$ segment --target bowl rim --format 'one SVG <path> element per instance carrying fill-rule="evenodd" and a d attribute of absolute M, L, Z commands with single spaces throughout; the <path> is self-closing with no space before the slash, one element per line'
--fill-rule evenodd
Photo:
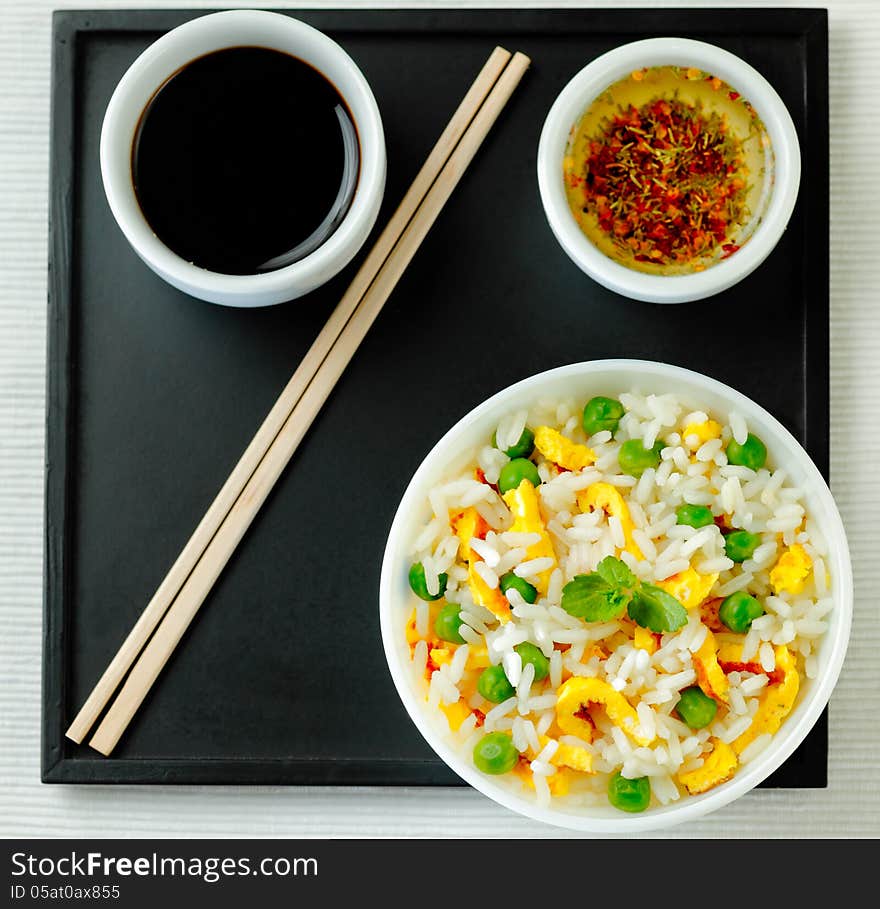
<path fill-rule="evenodd" d="M 619 835 L 667 828 L 705 816 L 728 804 L 760 784 L 788 758 L 808 734 L 827 705 L 839 677 L 848 646 L 853 612 L 853 580 L 850 552 L 843 522 L 829 487 L 813 461 L 794 436 L 766 409 L 736 389 L 702 373 L 659 361 L 620 358 L 586 361 L 557 367 L 527 377 L 500 390 L 464 415 L 437 441 L 419 465 L 404 492 L 389 531 L 382 563 L 379 592 L 380 629 L 387 665 L 404 707 L 427 744 L 455 773 L 482 794 L 519 815 L 569 830 Z M 823 640 L 830 651 L 822 678 L 811 680 L 810 697 L 800 703 L 798 721 L 784 723 L 785 735 L 772 743 L 728 782 L 705 793 L 640 814 L 606 817 L 541 807 L 480 773 L 443 739 L 408 680 L 412 670 L 401 661 L 394 629 L 392 588 L 399 580 L 403 530 L 409 509 L 417 504 L 418 486 L 439 466 L 434 463 L 445 456 L 447 465 L 453 457 L 444 453 L 468 427 L 541 384 L 567 378 L 575 380 L 610 370 L 631 370 L 639 381 L 664 379 L 696 385 L 729 401 L 731 408 L 757 412 L 781 442 L 796 453 L 819 501 L 834 526 L 821 528 L 829 547 L 829 561 L 834 555 L 835 632 Z"/>
<path fill-rule="evenodd" d="M 262 9 L 232 9 L 200 15 L 166 32 L 143 50 L 129 66 L 113 90 L 102 121 L 99 156 L 104 191 L 115 220 L 137 254 L 164 278 L 177 286 L 184 285 L 210 295 L 225 295 L 240 301 L 232 305 L 262 305 L 248 301 L 248 295 L 274 295 L 317 281 L 322 284 L 346 265 L 362 245 L 376 220 L 385 185 L 386 153 L 383 124 L 377 101 L 364 75 L 346 49 L 323 32 L 294 16 Z M 335 86 L 351 112 L 358 135 L 360 154 L 358 183 L 348 211 L 330 237 L 315 250 L 293 264 L 264 273 L 229 275 L 195 266 L 170 249 L 155 233 L 138 205 L 129 168 L 120 168 L 116 162 L 123 144 L 129 149 L 135 133 L 128 127 L 133 97 L 141 95 L 140 78 L 154 68 L 164 73 L 164 78 L 150 80 L 154 92 L 185 64 L 201 56 L 227 48 L 241 46 L 243 42 L 293 53 L 289 44 L 295 43 L 302 58 L 330 78 L 313 60 L 325 56 L 351 83 L 345 90 Z M 251 33 L 259 32 L 263 37 L 251 41 Z M 140 106 L 134 124 L 135 131 L 140 118 Z M 246 39 L 238 37 L 245 29 Z"/>
<path fill-rule="evenodd" d="M 542 126 L 537 155 L 537 173 L 541 200 L 552 231 L 569 257 L 586 273 L 602 285 L 622 295 L 646 302 L 677 303 L 704 299 L 731 287 L 752 272 L 773 250 L 785 230 L 798 198 L 801 173 L 800 147 L 792 117 L 777 92 L 762 74 L 735 54 L 707 42 L 674 37 L 638 40 L 615 48 L 596 58 L 573 76 L 555 99 Z M 564 190 L 561 162 L 570 131 L 596 96 L 634 69 L 647 65 L 692 65 L 718 76 L 736 89 L 756 109 L 769 134 L 774 155 L 774 183 L 766 210 L 752 235 L 736 254 L 694 274 L 668 276 L 639 272 L 622 265 L 598 250 L 574 221 Z"/>

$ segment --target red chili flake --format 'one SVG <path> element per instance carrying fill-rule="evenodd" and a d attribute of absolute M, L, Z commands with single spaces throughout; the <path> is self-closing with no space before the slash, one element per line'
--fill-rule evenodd
<path fill-rule="evenodd" d="M 734 91 L 730 91 L 729 93 L 728 91 L 728 98 L 732 101 L 733 101 L 737 100 L 740 96 L 739 92 Z"/>
<path fill-rule="evenodd" d="M 577 718 L 588 724 L 595 731 L 596 727 L 595 722 L 589 712 L 589 704 L 581 704 L 578 709 L 573 715 Z"/>
<path fill-rule="evenodd" d="M 723 244 L 722 247 L 723 254 L 722 254 L 721 258 L 728 258 L 741 248 L 736 244 Z"/>
<path fill-rule="evenodd" d="M 723 535 L 732 531 L 732 527 L 728 522 L 727 516 L 722 514 L 713 517 L 714 522 L 719 528 Z"/>
<path fill-rule="evenodd" d="M 487 479 L 485 474 L 481 468 L 477 467 L 475 470 L 475 477 L 477 481 L 481 483 L 489 486 L 498 493 L 500 488 L 495 484 L 489 483 Z"/>
<path fill-rule="evenodd" d="M 784 672 L 779 669 L 775 669 L 767 673 L 758 661 L 747 662 L 739 661 L 729 661 L 719 660 L 719 664 L 725 674 L 735 671 L 740 672 L 749 672 L 755 674 L 766 674 L 768 677 L 768 684 L 780 684 L 784 679 Z"/>
<path fill-rule="evenodd" d="M 601 230 L 636 261 L 658 264 L 684 263 L 710 255 L 720 246 L 729 255 L 736 251 L 734 244 L 725 244 L 729 231 L 743 218 L 746 181 L 740 173 L 741 143 L 729 134 L 724 119 L 716 113 L 709 114 L 676 98 L 666 99 L 658 97 L 638 108 L 632 105 L 605 121 L 601 133 L 591 141 L 583 172 L 584 211 L 594 214 Z"/>
<path fill-rule="evenodd" d="M 476 720 L 476 726 L 479 727 L 483 726 L 485 721 L 485 714 L 479 709 L 474 708 L 473 713 Z"/>

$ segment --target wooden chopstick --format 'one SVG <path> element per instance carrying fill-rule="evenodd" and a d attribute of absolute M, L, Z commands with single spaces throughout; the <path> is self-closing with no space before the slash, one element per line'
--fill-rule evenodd
<path fill-rule="evenodd" d="M 512 57 L 428 191 L 312 379 L 191 572 L 134 665 L 123 686 L 89 744 L 104 755 L 110 754 L 262 505 L 438 215 L 528 67 L 530 60 L 519 52 Z"/>

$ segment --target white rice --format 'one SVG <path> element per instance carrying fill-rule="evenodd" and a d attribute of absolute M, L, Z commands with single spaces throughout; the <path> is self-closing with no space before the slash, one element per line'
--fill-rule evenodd
<path fill-rule="evenodd" d="M 502 665 L 506 676 L 510 684 L 515 688 L 518 686 L 522 672 L 522 661 L 519 653 L 515 651 L 506 652 L 502 660 Z"/>

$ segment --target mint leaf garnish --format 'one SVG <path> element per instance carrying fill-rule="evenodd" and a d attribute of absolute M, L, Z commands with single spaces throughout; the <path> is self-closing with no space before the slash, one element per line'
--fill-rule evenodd
<path fill-rule="evenodd" d="M 676 598 L 661 588 L 650 584 L 643 584 L 634 591 L 633 597 L 628 606 L 628 616 L 639 625 L 657 633 L 675 631 L 688 623 L 688 617 L 686 609 Z"/>
<path fill-rule="evenodd" d="M 570 615 L 584 619 L 590 622 L 603 622 L 618 618 L 623 614 L 629 600 L 629 594 L 614 587 L 596 572 L 586 575 L 578 575 L 563 588 L 561 606 Z"/>
<path fill-rule="evenodd" d="M 614 587 L 635 588 L 638 583 L 638 579 L 623 561 L 612 556 L 607 556 L 600 561 L 596 568 L 596 573 L 610 585 Z"/>

